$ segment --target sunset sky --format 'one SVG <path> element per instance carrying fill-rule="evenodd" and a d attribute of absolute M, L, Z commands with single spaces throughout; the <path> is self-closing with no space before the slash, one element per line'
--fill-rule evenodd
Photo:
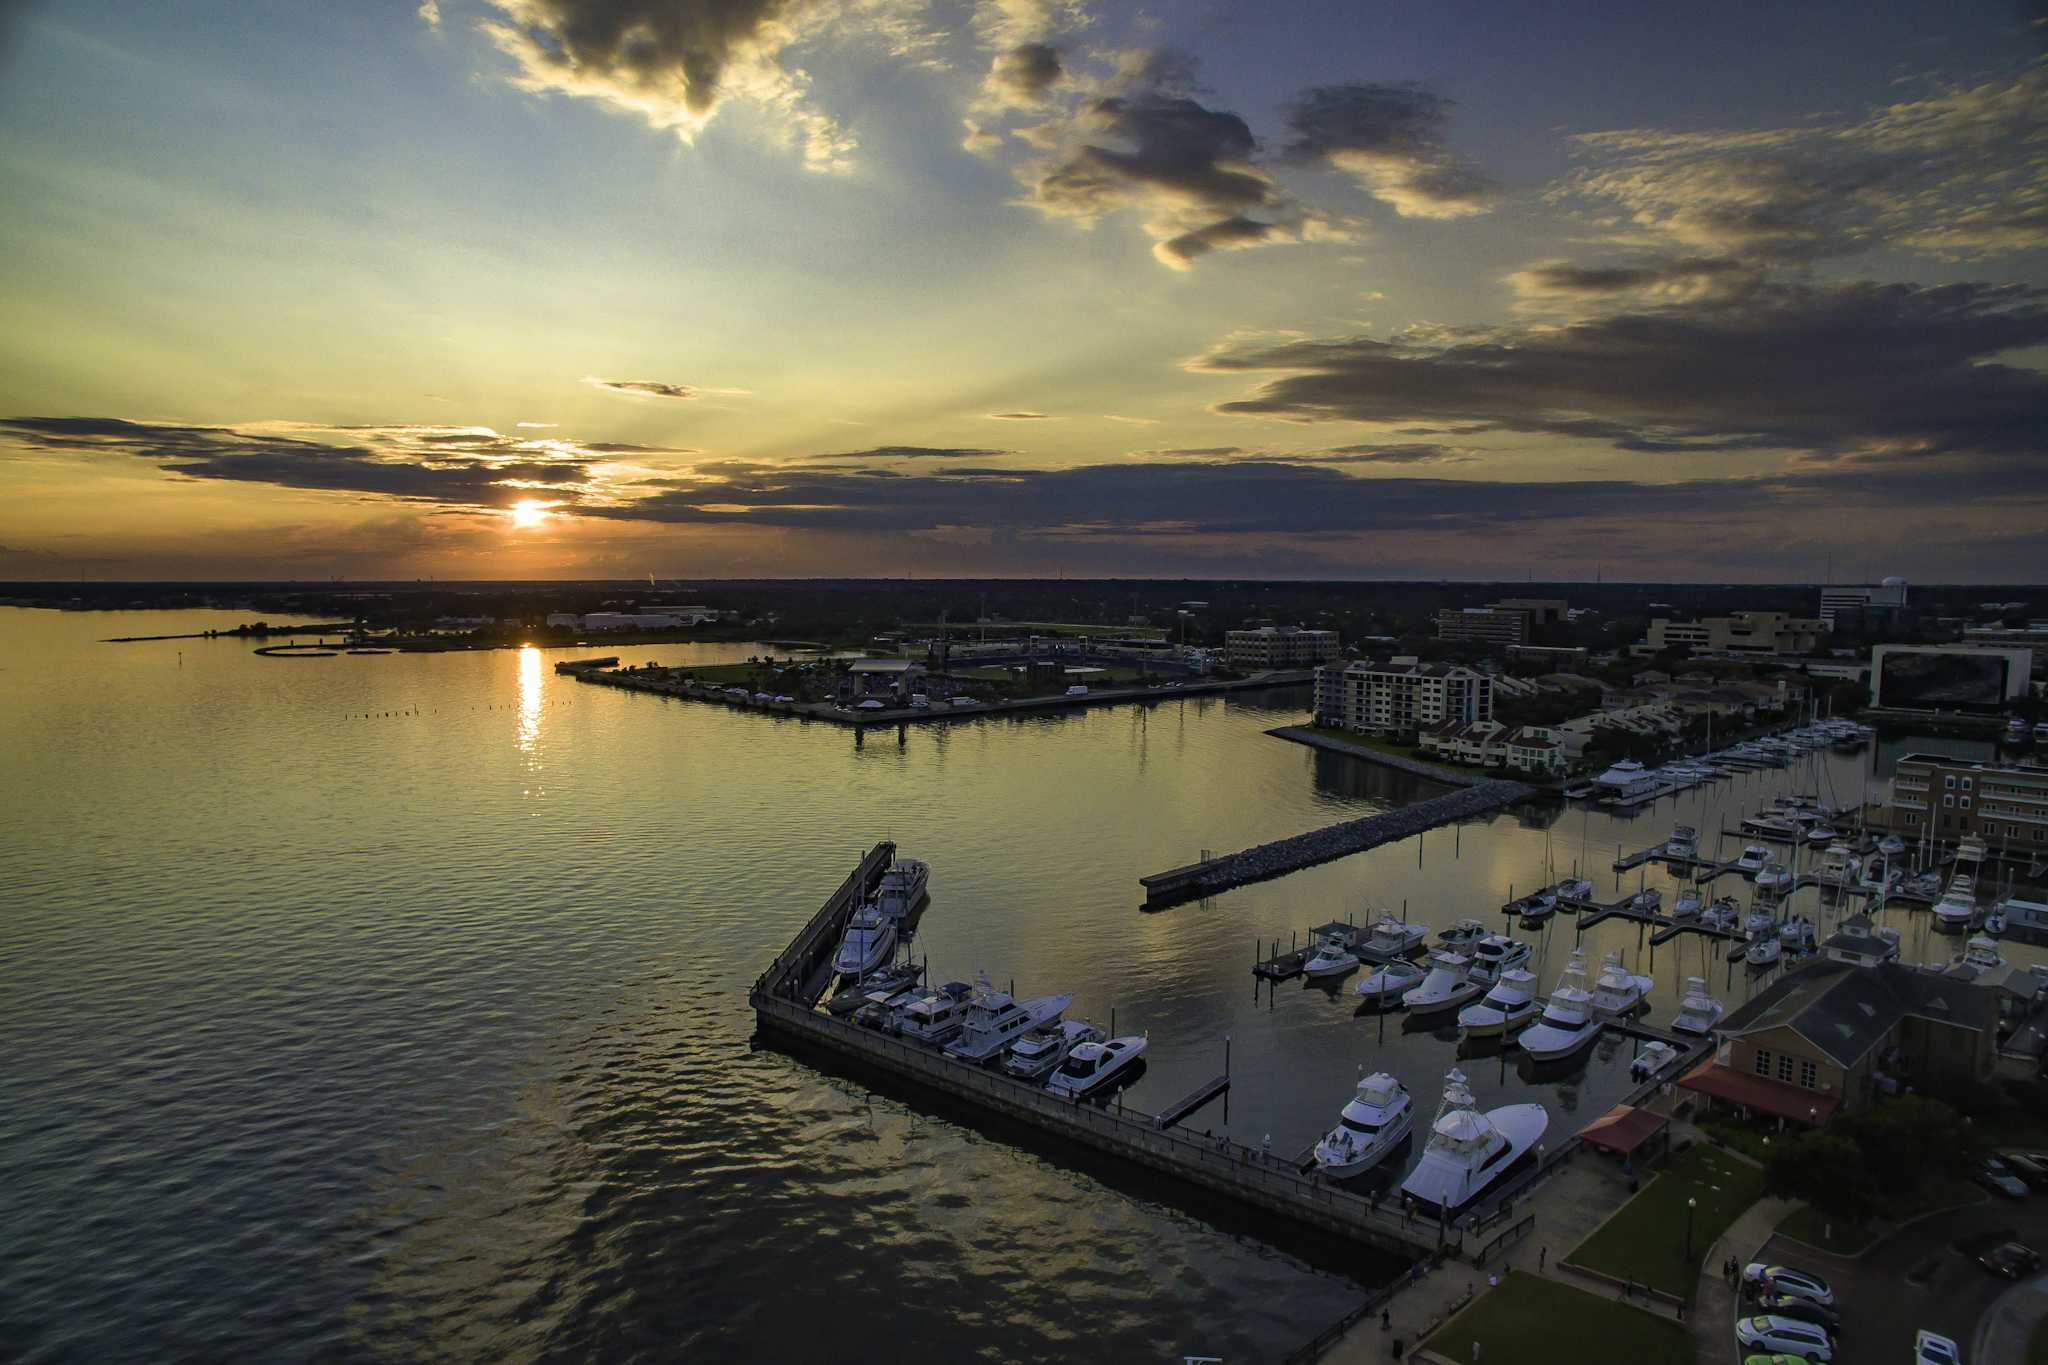
<path fill-rule="evenodd" d="M 73 0 L 0 6 L 0 579 L 886 575 L 1640 578 L 2042 580 L 2048 561 L 2048 14 L 2034 3 L 1719 5 L 1013 0 L 384 0 L 319 4 Z"/>

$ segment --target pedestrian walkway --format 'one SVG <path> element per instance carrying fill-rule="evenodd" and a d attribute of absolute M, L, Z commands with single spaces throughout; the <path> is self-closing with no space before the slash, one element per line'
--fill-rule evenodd
<path fill-rule="evenodd" d="M 1723 1264 L 1731 1258 L 1740 1266 L 1747 1265 L 1772 1236 L 1778 1224 L 1797 1206 L 1795 1201 L 1766 1197 L 1749 1206 L 1706 1251 L 1696 1291 L 1691 1323 L 1698 1365 L 1716 1365 L 1734 1358 L 1734 1327 L 1738 1302 L 1737 1291 L 1723 1274 Z"/>

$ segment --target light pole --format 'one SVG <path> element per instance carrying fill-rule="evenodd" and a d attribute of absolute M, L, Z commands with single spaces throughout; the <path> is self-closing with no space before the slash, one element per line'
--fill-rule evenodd
<path fill-rule="evenodd" d="M 1685 1261 L 1688 1266 L 1692 1263 L 1692 1251 L 1693 1219 L 1697 1201 L 1695 1197 L 1688 1197 L 1687 1202 L 1687 1215 L 1685 1241 Z"/>

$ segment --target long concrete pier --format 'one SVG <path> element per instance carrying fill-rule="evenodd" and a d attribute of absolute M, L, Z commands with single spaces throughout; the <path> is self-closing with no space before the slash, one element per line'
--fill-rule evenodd
<path fill-rule="evenodd" d="M 1517 781 L 1489 780 L 1396 810 L 1346 822 L 1140 878 L 1147 895 L 1147 908 L 1157 908 L 1281 875 L 1415 835 L 1445 822 L 1483 814 L 1534 795 L 1533 789 Z"/>

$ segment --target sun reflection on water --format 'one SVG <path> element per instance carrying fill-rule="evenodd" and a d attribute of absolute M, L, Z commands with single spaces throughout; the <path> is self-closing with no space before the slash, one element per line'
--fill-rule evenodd
<path fill-rule="evenodd" d="M 521 647 L 519 655 L 518 747 L 522 753 L 532 755 L 537 751 L 543 698 L 542 652 L 532 645 Z"/>

